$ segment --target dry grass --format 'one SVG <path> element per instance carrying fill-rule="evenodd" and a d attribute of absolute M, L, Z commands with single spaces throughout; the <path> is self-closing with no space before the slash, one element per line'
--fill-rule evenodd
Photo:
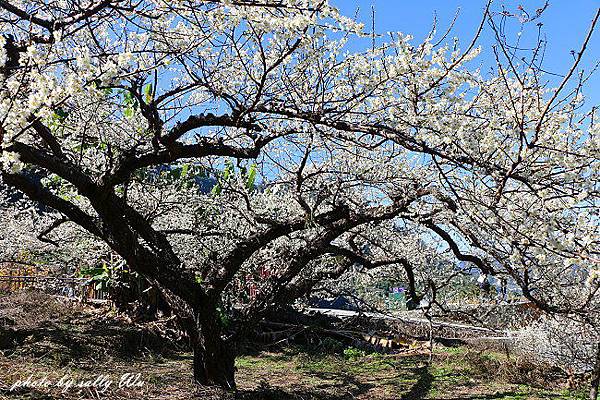
<path fill-rule="evenodd" d="M 32 294 L 22 294 L 0 299 L 0 310 L 15 322 L 9 327 L 0 328 L 0 333 L 12 332 L 16 341 L 4 344 L 0 352 L 0 398 L 15 399 L 155 399 L 174 400 L 196 398 L 208 400 L 226 399 L 261 400 L 356 399 L 360 400 L 425 399 L 533 399 L 540 398 L 573 399 L 580 398 L 576 393 L 566 392 L 559 385 L 549 386 L 548 372 L 531 365 L 506 362 L 501 354 L 471 351 L 463 348 L 437 350 L 434 365 L 428 366 L 425 355 L 398 357 L 392 355 L 366 354 L 358 350 L 348 351 L 302 348 L 284 348 L 277 351 L 256 349 L 239 358 L 236 363 L 238 391 L 233 393 L 197 388 L 191 381 L 191 355 L 178 350 L 177 344 L 159 339 L 143 327 L 123 321 L 106 310 L 62 303 L 58 300 Z M 101 394 L 97 388 L 72 388 L 65 392 L 54 384 L 66 376 L 78 382 L 96 379 L 100 374 L 113 381 L 108 390 Z M 34 381 L 44 377 L 53 384 L 49 387 L 8 390 L 13 384 L 30 376 Z M 124 373 L 140 374 L 143 384 L 138 387 L 119 387 L 119 380 Z M 536 376 L 546 377 L 544 389 L 521 383 Z"/>
<path fill-rule="evenodd" d="M 55 321 L 67 319 L 71 317 L 77 312 L 82 310 L 82 306 L 78 303 L 58 298 L 36 291 L 24 290 L 0 297 L 0 327 L 29 328 L 36 328 Z"/>
<path fill-rule="evenodd" d="M 63 393 L 57 388 L 19 390 L 4 394 L 9 399 L 129 399 L 180 399 L 199 398 L 209 400 L 225 399 L 236 400 L 305 400 L 330 399 L 334 400 L 451 399 L 574 399 L 581 398 L 577 394 L 556 389 L 546 390 L 471 375 L 466 366 L 456 362 L 438 361 L 433 367 L 428 367 L 418 357 L 413 359 L 371 356 L 348 360 L 338 355 L 318 355 L 294 349 L 288 349 L 282 352 L 264 352 L 240 357 L 237 362 L 238 393 L 227 393 L 208 389 L 204 390 L 194 387 L 190 379 L 191 356 L 187 354 L 172 355 L 164 358 L 143 357 L 130 360 L 117 359 L 57 368 L 51 359 L 28 357 L 0 357 L 0 381 L 8 383 L 27 378 L 32 373 L 36 379 L 45 376 L 55 382 L 65 375 L 81 381 L 104 374 L 114 381 L 110 389 L 103 393 L 87 389 L 73 390 Z M 142 374 L 143 386 L 134 388 L 118 388 L 117 383 L 121 375 L 128 372 Z"/>

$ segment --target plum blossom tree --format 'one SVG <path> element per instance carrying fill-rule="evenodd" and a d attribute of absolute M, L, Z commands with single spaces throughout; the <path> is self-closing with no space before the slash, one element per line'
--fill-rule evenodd
<path fill-rule="evenodd" d="M 20 194 L 3 187 L 0 191 L 0 247 L 0 264 L 10 269 L 17 268 L 25 269 L 38 267 L 42 267 L 40 272 L 60 272 L 72 274 L 76 267 L 97 264 L 100 259 L 105 257 L 110 251 L 104 242 L 99 241 L 77 225 L 67 224 L 65 219 L 57 212 L 29 200 Z"/>
<path fill-rule="evenodd" d="M 412 232 L 444 242 L 446 253 L 487 273 L 510 275 L 523 289 L 524 295 L 540 307 L 556 312 L 567 306 L 571 312 L 589 310 L 599 285 L 593 283 L 579 302 L 557 303 L 553 284 L 560 278 L 562 291 L 578 291 L 598 259 L 597 221 L 599 158 L 598 125 L 592 113 L 582 112 L 581 86 L 561 97 L 564 85 L 552 92 L 541 78 L 539 69 L 514 65 L 509 55 L 490 78 L 467 66 L 477 55 L 476 38 L 492 16 L 487 7 L 474 39 L 464 50 L 434 43 L 433 36 L 414 46 L 409 36 L 393 33 L 388 41 L 361 52 L 347 52 L 347 41 L 364 35 L 362 27 L 322 0 L 252 1 L 87 0 L 82 2 L 0 1 L 0 125 L 2 183 L 55 211 L 65 223 L 78 225 L 122 257 L 130 267 L 160 289 L 190 338 L 194 352 L 194 376 L 196 383 L 234 388 L 235 342 L 270 308 L 308 294 L 321 280 L 338 278 L 356 264 L 366 267 L 399 266 L 414 276 L 414 255 L 407 254 L 398 226 L 410 226 Z M 249 279 L 255 279 L 257 294 L 242 307 L 239 328 L 227 331 L 219 314 L 222 301 Z"/>

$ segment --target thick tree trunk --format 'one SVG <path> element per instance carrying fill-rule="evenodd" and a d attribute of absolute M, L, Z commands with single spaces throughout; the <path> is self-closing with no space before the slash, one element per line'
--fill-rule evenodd
<path fill-rule="evenodd" d="M 164 298 L 171 310 L 175 314 L 182 329 L 188 336 L 193 353 L 193 370 L 194 380 L 197 384 L 205 386 L 217 386 L 230 390 L 236 388 L 234 376 L 235 372 L 235 361 L 236 349 L 233 343 L 226 343 L 222 337 L 224 333 L 224 329 L 217 312 L 216 302 L 206 297 L 185 298 L 157 284 Z"/>
<path fill-rule="evenodd" d="M 234 364 L 235 358 L 232 351 L 230 351 L 222 340 L 216 341 L 212 340 L 205 340 L 201 343 L 194 344 L 193 367 L 194 379 L 196 383 L 205 386 L 218 386 L 227 389 L 236 389 L 234 374 L 235 374 L 235 368 Z"/>
<path fill-rule="evenodd" d="M 197 384 L 208 386 L 218 386 L 230 390 L 236 388 L 235 379 L 235 348 L 231 343 L 227 343 L 221 338 L 222 330 L 218 319 L 204 315 L 200 315 L 198 319 L 197 329 L 195 333 L 190 336 L 194 353 L 193 357 L 193 367 L 194 379 Z"/>
<path fill-rule="evenodd" d="M 591 387 L 589 395 L 589 400 L 596 400 L 598 397 L 598 392 L 600 384 L 600 343 L 597 344 L 595 363 L 592 375 Z"/>

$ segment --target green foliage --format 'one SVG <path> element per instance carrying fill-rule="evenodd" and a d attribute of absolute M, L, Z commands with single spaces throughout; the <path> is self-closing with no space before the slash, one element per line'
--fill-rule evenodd
<path fill-rule="evenodd" d="M 346 349 L 345 349 L 343 353 L 346 360 L 350 360 L 351 361 L 356 360 L 362 358 L 366 356 L 366 352 L 363 350 L 354 347 L 350 347 Z"/>
<path fill-rule="evenodd" d="M 133 172 L 133 177 L 138 180 L 143 182 L 147 180 L 149 175 L 149 171 L 146 169 L 138 169 Z"/>
<path fill-rule="evenodd" d="M 212 188 L 212 194 L 217 196 L 221 194 L 223 189 L 223 185 L 222 184 L 235 177 L 236 171 L 234 164 L 231 160 L 226 160 L 225 165 L 222 171 L 217 173 L 217 177 L 218 183 Z M 240 167 L 239 176 L 245 183 L 247 190 L 251 191 L 255 188 L 257 175 L 257 165 L 254 163 L 248 168 L 244 166 Z"/>
<path fill-rule="evenodd" d="M 252 164 L 248 172 L 246 180 L 246 186 L 249 191 L 253 189 L 254 188 L 257 174 L 257 166 L 256 164 Z"/>
<path fill-rule="evenodd" d="M 68 201 L 79 200 L 82 198 L 78 193 L 75 187 L 69 182 L 57 175 L 52 174 L 45 178 L 43 182 L 46 187 L 54 192 L 63 199 Z"/>
<path fill-rule="evenodd" d="M 153 85 L 150 83 L 144 87 L 144 94 L 146 103 L 148 103 L 152 102 L 153 98 Z"/>
<path fill-rule="evenodd" d="M 229 316 L 221 307 L 217 307 L 216 312 L 217 310 L 217 315 L 222 328 L 227 329 L 231 324 L 231 319 Z"/>
<path fill-rule="evenodd" d="M 125 108 L 123 115 L 127 118 L 131 118 L 139 107 L 138 101 L 137 100 L 130 91 L 124 90 L 121 92 L 123 96 L 123 105 Z"/>
<path fill-rule="evenodd" d="M 325 353 L 337 353 L 341 352 L 344 348 L 344 344 L 341 342 L 333 338 L 329 337 L 325 337 L 321 342 L 319 346 L 319 350 Z"/>
<path fill-rule="evenodd" d="M 231 160 L 226 160 L 225 162 L 225 166 L 221 174 L 221 179 L 218 179 L 218 180 L 217 184 L 213 187 L 212 192 L 215 195 L 220 195 L 222 191 L 222 186 L 221 182 L 225 182 L 234 174 L 235 170 L 235 168 Z"/>
<path fill-rule="evenodd" d="M 190 168 L 190 164 L 185 164 L 181 167 L 180 176 L 183 178 L 187 177 L 189 173 Z"/>
<path fill-rule="evenodd" d="M 95 290 L 103 290 L 107 289 L 111 280 L 112 276 L 112 271 L 106 263 L 102 263 L 102 265 L 97 267 L 83 268 L 85 269 L 80 270 L 78 275 L 81 277 L 86 277 L 90 278 L 90 281 L 95 282 Z"/>
<path fill-rule="evenodd" d="M 207 175 L 205 168 L 199 165 L 188 163 L 172 166 L 167 170 L 161 171 L 159 178 L 161 181 L 169 184 L 181 189 L 188 189 L 194 186 L 197 178 L 205 178 Z"/>
<path fill-rule="evenodd" d="M 128 286 L 128 282 L 132 279 L 138 279 L 140 275 L 125 268 L 121 268 L 117 266 L 110 265 L 110 264 L 103 261 L 101 265 L 80 269 L 77 275 L 81 277 L 89 278 L 91 282 L 95 283 L 95 290 L 107 290 L 112 289 L 118 286 Z"/>
<path fill-rule="evenodd" d="M 44 121 L 50 130 L 55 134 L 59 133 L 64 124 L 65 121 L 68 117 L 69 113 L 62 108 L 57 106 L 51 116 Z"/>
<path fill-rule="evenodd" d="M 66 112 L 63 108 L 59 107 L 57 107 L 54 112 L 53 116 L 61 122 L 64 122 L 68 116 L 68 112 Z"/>

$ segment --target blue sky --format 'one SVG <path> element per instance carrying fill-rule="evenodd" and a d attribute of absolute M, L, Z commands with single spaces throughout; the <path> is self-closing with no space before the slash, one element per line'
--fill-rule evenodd
<path fill-rule="evenodd" d="M 371 6 L 375 7 L 375 30 L 379 33 L 390 31 L 400 31 L 414 36 L 416 42 L 425 38 L 431 28 L 434 14 L 438 16 L 438 33 L 445 32 L 457 11 L 460 11 L 457 21 L 448 39 L 452 42 L 454 35 L 461 40 L 462 48 L 466 47 L 472 38 L 479 24 L 486 1 L 482 0 L 421 0 L 417 1 L 401 0 L 329 0 L 347 16 L 358 15 L 358 19 L 366 24 L 369 31 L 371 23 Z M 543 23 L 542 31 L 547 41 L 544 69 L 550 72 L 563 75 L 568 71 L 573 61 L 571 50 L 579 51 L 592 19 L 600 4 L 599 0 L 550 0 L 549 5 L 540 18 L 524 26 L 522 35 L 523 41 L 531 43 L 537 36 L 537 22 Z M 492 7 L 493 11 L 505 10 L 514 14 L 522 13 L 518 8 L 519 4 L 531 14 L 544 5 L 545 0 L 496 0 Z M 598 26 L 580 65 L 586 71 L 591 70 L 600 59 L 600 26 Z M 483 49 L 482 57 L 478 59 L 476 67 L 481 66 L 483 70 L 495 64 L 491 46 L 494 42 L 491 30 L 487 27 L 479 42 Z M 590 81 L 585 92 L 591 104 L 600 104 L 600 70 Z M 510 27 L 514 39 L 521 25 L 516 18 L 510 18 Z M 557 85 L 562 78 L 548 76 Z M 369 45 L 367 40 L 363 45 Z"/>

